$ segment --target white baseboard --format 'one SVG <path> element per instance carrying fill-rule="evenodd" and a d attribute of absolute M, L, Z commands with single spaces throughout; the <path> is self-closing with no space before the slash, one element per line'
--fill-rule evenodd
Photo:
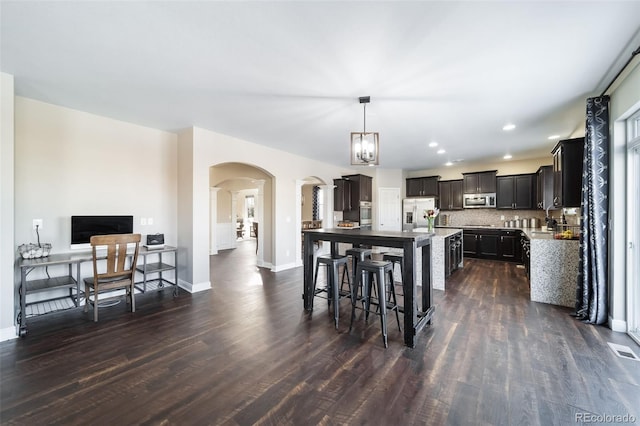
<path fill-rule="evenodd" d="M 262 268 L 266 268 L 271 270 L 273 269 L 273 265 L 269 262 L 261 261 L 257 261 L 255 265 Z"/>
<path fill-rule="evenodd" d="M 195 293 L 211 289 L 211 283 L 210 281 L 194 284 L 187 282 L 183 280 L 179 279 L 178 282 L 178 286 L 183 289 L 191 293 Z"/>
<path fill-rule="evenodd" d="M 627 331 L 627 322 L 622 320 L 616 320 L 609 316 L 608 319 L 608 324 L 611 330 L 617 332 L 621 332 L 626 333 Z"/>
<path fill-rule="evenodd" d="M 291 269 L 298 267 L 298 266 L 295 261 L 292 263 L 277 266 L 270 269 L 274 272 L 278 272 L 286 270 Z"/>
<path fill-rule="evenodd" d="M 13 327 L 9 327 L 2 329 L 0 329 L 0 342 L 14 339 L 18 338 L 17 331 L 17 327 L 15 326 L 11 326 Z"/>

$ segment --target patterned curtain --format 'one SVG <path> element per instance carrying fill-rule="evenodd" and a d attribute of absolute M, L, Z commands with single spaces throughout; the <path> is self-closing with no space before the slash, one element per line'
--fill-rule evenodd
<path fill-rule="evenodd" d="M 609 175 L 609 96 L 588 98 L 587 107 L 582 188 L 582 214 L 579 276 L 577 284 L 576 317 L 590 324 L 603 324 L 607 322 L 608 310 L 608 231 L 609 189 L 608 185 Z"/>
<path fill-rule="evenodd" d="M 318 205 L 319 207 L 318 197 L 319 189 L 321 189 L 317 186 L 313 186 L 312 215 L 312 219 L 315 220 L 319 220 L 319 210 Z"/>

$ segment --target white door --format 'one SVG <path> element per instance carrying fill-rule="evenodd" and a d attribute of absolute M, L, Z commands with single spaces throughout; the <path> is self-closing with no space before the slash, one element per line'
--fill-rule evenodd
<path fill-rule="evenodd" d="M 378 188 L 378 230 L 385 231 L 402 231 L 402 222 L 401 218 L 402 212 L 402 207 L 400 195 L 400 188 Z"/>

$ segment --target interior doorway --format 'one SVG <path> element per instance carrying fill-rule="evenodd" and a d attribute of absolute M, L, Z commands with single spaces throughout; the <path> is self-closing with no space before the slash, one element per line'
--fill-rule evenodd
<path fill-rule="evenodd" d="M 302 263 L 303 229 L 309 229 L 327 227 L 333 227 L 333 186 L 325 184 L 323 180 L 314 176 L 309 176 L 296 181 L 296 224 L 297 234 L 301 236 L 296 241 L 296 265 L 301 267 Z"/>
<path fill-rule="evenodd" d="M 247 243 L 253 246 L 253 250 L 243 250 L 243 252 L 251 253 L 256 266 L 272 268 L 273 243 L 272 239 L 273 219 L 273 176 L 264 170 L 248 164 L 240 163 L 225 163 L 210 167 L 210 254 L 216 255 L 225 250 L 238 248 L 241 243 L 244 247 Z"/>

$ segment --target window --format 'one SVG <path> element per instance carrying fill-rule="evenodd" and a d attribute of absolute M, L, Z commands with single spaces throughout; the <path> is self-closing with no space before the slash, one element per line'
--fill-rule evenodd
<path fill-rule="evenodd" d="M 628 307 L 627 314 L 628 334 L 640 344 L 640 185 L 637 184 L 640 180 L 640 110 L 627 120 L 628 151 L 627 156 L 627 185 L 628 191 L 627 204 L 628 208 L 627 217 L 627 281 Z"/>
<path fill-rule="evenodd" d="M 316 192 L 317 200 L 318 216 L 318 220 L 323 220 L 324 202 L 323 189 L 318 187 L 318 191 Z"/>
<path fill-rule="evenodd" d="M 251 221 L 253 221 L 255 213 L 255 197 L 252 195 L 245 197 L 245 199 L 246 217 Z"/>

